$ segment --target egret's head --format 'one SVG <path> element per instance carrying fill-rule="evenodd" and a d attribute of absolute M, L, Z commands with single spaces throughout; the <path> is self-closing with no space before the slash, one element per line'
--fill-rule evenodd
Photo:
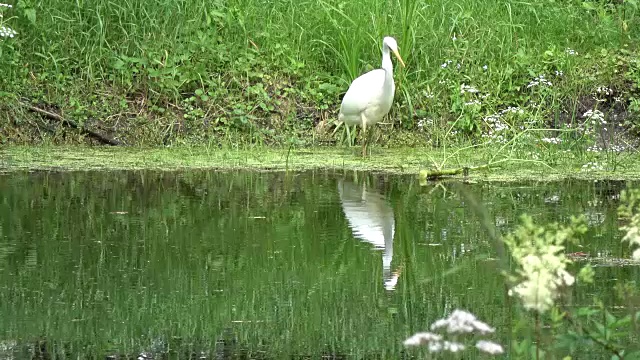
<path fill-rule="evenodd" d="M 386 47 L 393 52 L 403 66 L 405 66 L 405 65 L 401 57 L 398 52 L 398 46 L 396 40 L 392 37 L 385 37 L 383 40 L 383 47 Z"/>

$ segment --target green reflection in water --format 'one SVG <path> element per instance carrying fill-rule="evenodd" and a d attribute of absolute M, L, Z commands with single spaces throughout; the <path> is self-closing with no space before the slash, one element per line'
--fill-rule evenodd
<path fill-rule="evenodd" d="M 162 353 L 176 359 L 188 356 L 274 358 L 283 356 L 333 354 L 372 358 L 400 358 L 405 351 L 402 340 L 458 307 L 468 309 L 497 329 L 497 337 L 508 345 L 511 322 L 502 279 L 498 273 L 495 248 L 462 191 L 480 201 L 499 233 L 515 227 L 519 215 L 527 211 L 537 222 L 564 221 L 571 215 L 586 214 L 591 227 L 584 247 L 569 250 L 615 257 L 628 256 L 628 248 L 621 243 L 616 214 L 617 196 L 627 182 L 582 182 L 419 186 L 415 178 L 357 173 L 308 172 L 299 174 L 243 172 L 134 172 L 16 173 L 0 177 L 0 319 L 0 358 L 10 353 L 21 359 L 42 351 L 56 357 L 101 357 L 118 354 Z M 590 303 L 594 293 L 613 303 L 612 279 L 637 279 L 637 267 L 597 267 L 596 284 L 575 289 L 576 302 Z"/>

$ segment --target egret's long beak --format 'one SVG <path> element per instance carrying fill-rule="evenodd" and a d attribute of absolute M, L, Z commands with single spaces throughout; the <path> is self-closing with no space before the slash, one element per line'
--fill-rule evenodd
<path fill-rule="evenodd" d="M 407 67 L 406 66 L 400 55 L 397 50 L 392 50 L 394 54 L 400 62 L 401 63 L 403 67 Z"/>

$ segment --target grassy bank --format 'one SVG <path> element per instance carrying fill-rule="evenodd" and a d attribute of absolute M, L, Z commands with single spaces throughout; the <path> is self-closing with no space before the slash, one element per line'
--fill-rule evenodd
<path fill-rule="evenodd" d="M 32 111 L 26 105 L 47 111 L 127 145 L 292 145 L 303 147 L 344 141 L 343 131 L 335 131 L 336 110 L 352 78 L 380 64 L 380 40 L 384 34 L 396 36 L 408 67 L 395 69 L 399 91 L 388 123 L 377 142 L 391 146 L 437 146 L 472 138 L 501 142 L 518 137 L 523 129 L 545 129 L 527 140 L 535 143 L 557 137 L 561 141 L 586 140 L 585 146 L 609 147 L 621 143 L 609 134 L 623 135 L 623 143 L 636 137 L 640 73 L 637 59 L 638 13 L 636 1 L 544 1 L 528 2 L 453 0 L 344 1 L 230 0 L 198 1 L 166 0 L 138 0 L 115 3 L 103 0 L 85 1 L 21 0 L 2 10 L 1 25 L 11 27 L 18 34 L 0 39 L 0 142 L 16 144 L 76 144 L 96 140 L 54 119 Z"/>

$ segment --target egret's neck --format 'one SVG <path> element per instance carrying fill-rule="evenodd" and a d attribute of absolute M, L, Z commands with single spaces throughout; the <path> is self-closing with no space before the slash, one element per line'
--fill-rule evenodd
<path fill-rule="evenodd" d="M 383 46 L 382 55 L 383 53 L 382 60 L 382 69 L 384 69 L 388 76 L 393 74 L 393 66 L 390 55 L 390 50 L 387 46 Z"/>

